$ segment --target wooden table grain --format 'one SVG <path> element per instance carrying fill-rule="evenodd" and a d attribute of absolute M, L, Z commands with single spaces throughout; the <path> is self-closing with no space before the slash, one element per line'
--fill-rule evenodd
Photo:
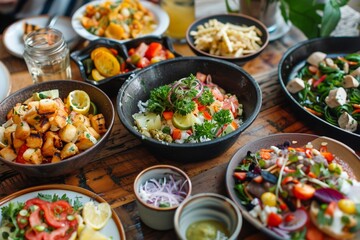
<path fill-rule="evenodd" d="M 277 75 L 277 66 L 284 52 L 291 46 L 299 41 L 304 40 L 296 29 L 292 29 L 287 35 L 280 39 L 271 43 L 260 56 L 243 66 L 259 83 L 262 91 L 263 103 L 260 114 L 251 126 L 241 134 L 234 145 L 220 156 L 206 161 L 190 163 L 173 162 L 170 158 L 161 158 L 153 156 L 142 143 L 127 131 L 117 116 L 109 139 L 104 149 L 95 156 L 93 162 L 85 167 L 66 176 L 51 179 L 45 178 L 40 179 L 21 175 L 0 163 L 0 198 L 19 190 L 38 185 L 54 183 L 60 183 L 78 186 L 88 189 L 99 195 L 109 202 L 121 220 L 125 230 L 127 239 L 133 240 L 144 239 L 176 239 L 175 231 L 156 231 L 149 228 L 140 221 L 136 205 L 134 201 L 133 182 L 138 173 L 145 168 L 158 164 L 170 164 L 179 167 L 189 175 L 193 184 L 193 195 L 205 191 L 219 193 L 226 196 L 225 175 L 227 165 L 234 153 L 246 143 L 271 134 L 296 132 L 301 133 L 311 133 L 319 135 L 326 134 L 319 129 L 315 129 L 311 124 L 303 123 L 296 115 L 295 110 L 290 107 L 281 90 Z M 0 42 L 0 60 L 6 65 L 11 75 L 12 93 L 31 84 L 31 79 L 26 67 L 24 60 L 11 56 L 6 50 L 1 40 Z M 239 239 L 268 239 L 245 220 Z M 175 49 L 184 56 L 194 55 L 186 45 L 175 45 Z M 72 62 L 72 72 L 74 80 L 81 80 L 77 66 Z M 78 47 L 82 47 L 87 42 L 82 42 Z M 115 104 L 115 96 L 112 100 Z M 359 153 L 360 149 L 355 149 Z"/>

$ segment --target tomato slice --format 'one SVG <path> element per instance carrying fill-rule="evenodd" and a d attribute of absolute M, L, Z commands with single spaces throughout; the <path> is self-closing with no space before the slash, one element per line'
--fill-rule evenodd
<path fill-rule="evenodd" d="M 19 149 L 18 154 L 16 158 L 15 162 L 25 164 L 26 162 L 24 158 L 23 157 L 24 152 L 28 149 L 28 148 L 26 144 L 23 144 Z"/>
<path fill-rule="evenodd" d="M 156 42 L 151 42 L 153 43 L 150 43 L 148 48 L 146 52 L 145 53 L 145 57 L 149 59 L 154 58 L 152 57 L 158 56 L 160 52 L 162 49 L 162 45 L 160 43 Z"/>

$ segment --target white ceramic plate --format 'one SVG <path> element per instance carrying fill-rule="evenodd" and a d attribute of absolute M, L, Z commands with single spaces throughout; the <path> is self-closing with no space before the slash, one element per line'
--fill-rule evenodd
<path fill-rule="evenodd" d="M 5 29 L 3 37 L 3 41 L 5 46 L 9 53 L 17 57 L 22 58 L 24 50 L 23 33 L 24 33 L 23 26 L 25 22 L 37 25 L 41 27 L 45 27 L 50 16 L 44 15 L 23 19 L 16 22 L 11 25 Z M 67 17 L 61 16 L 55 23 L 53 27 L 54 28 L 62 32 L 66 41 L 67 41 L 70 49 L 74 48 L 80 39 L 76 32 L 72 29 L 71 24 L 71 19 Z"/>
<path fill-rule="evenodd" d="M 8 70 L 4 64 L 0 61 L 0 102 L 6 97 L 10 94 L 11 87 L 10 74 Z"/>
<path fill-rule="evenodd" d="M 158 24 L 155 30 L 151 33 L 142 35 L 143 36 L 152 35 L 156 35 L 160 36 L 161 35 L 167 30 L 169 23 L 169 17 L 167 14 L 160 6 L 150 2 L 146 1 L 141 1 L 141 4 L 146 8 L 151 11 L 154 15 Z M 81 7 L 73 14 L 71 22 L 72 26 L 77 33 L 84 38 L 91 41 L 100 38 L 99 36 L 92 34 L 85 29 L 82 25 L 80 21 L 84 14 L 87 5 L 97 5 L 105 1 L 99 0 L 101 1 L 99 1 L 92 1 L 87 4 L 86 4 Z M 130 39 L 126 40 L 117 40 L 115 41 L 124 42 L 130 40 Z"/>
<path fill-rule="evenodd" d="M 52 185 L 45 185 L 41 186 L 33 187 L 19 191 L 8 196 L 0 200 L 0 208 L 7 205 L 11 202 L 24 202 L 29 199 L 36 197 L 38 193 L 51 194 L 51 195 L 56 194 L 60 197 L 64 194 L 71 199 L 76 199 L 77 197 L 80 202 L 85 203 L 89 201 L 102 202 L 106 201 L 94 193 L 88 190 L 78 187 L 69 185 L 57 184 Z M 100 231 L 105 235 L 115 240 L 125 240 L 125 233 L 122 225 L 119 219 L 114 211 L 112 211 L 112 217 L 104 227 Z M 0 223 L 2 219 L 2 217 L 0 213 Z"/>

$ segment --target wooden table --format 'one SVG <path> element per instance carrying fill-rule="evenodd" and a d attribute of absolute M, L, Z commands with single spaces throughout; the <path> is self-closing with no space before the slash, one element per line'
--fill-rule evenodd
<path fill-rule="evenodd" d="M 277 75 L 277 65 L 284 51 L 297 42 L 305 38 L 294 28 L 289 33 L 281 39 L 271 43 L 260 56 L 243 66 L 260 84 L 263 95 L 263 103 L 261 111 L 254 123 L 241 135 L 232 147 L 220 156 L 206 161 L 186 164 L 172 161 L 171 159 L 157 158 L 153 155 L 133 136 L 126 130 L 117 117 L 110 137 L 104 149 L 95 157 L 93 162 L 84 168 L 76 171 L 67 176 L 53 179 L 37 179 L 21 175 L 5 166 L 0 164 L 0 198 L 22 189 L 32 186 L 54 183 L 60 183 L 79 186 L 95 192 L 109 202 L 120 218 L 126 231 L 127 239 L 176 239 L 175 231 L 154 231 L 143 224 L 139 218 L 137 208 L 134 202 L 133 182 L 138 173 L 143 169 L 156 164 L 170 164 L 182 168 L 190 177 L 193 184 L 193 195 L 205 191 L 218 193 L 226 195 L 225 178 L 226 167 L 233 154 L 241 147 L 248 142 L 270 134 L 295 132 L 321 135 L 325 134 L 311 125 L 307 125 L 297 118 L 294 109 L 290 108 L 279 85 Z M 24 61 L 8 54 L 2 42 L 0 42 L 0 59 L 8 68 L 11 74 L 12 93 L 32 83 Z M 268 239 L 245 221 L 239 239 Z M 175 45 L 175 49 L 182 55 L 194 55 L 186 45 Z M 81 80 L 80 74 L 74 62 L 72 62 L 73 79 Z"/>

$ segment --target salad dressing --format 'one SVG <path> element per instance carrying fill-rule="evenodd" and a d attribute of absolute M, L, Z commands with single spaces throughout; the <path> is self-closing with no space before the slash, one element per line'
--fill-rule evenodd
<path fill-rule="evenodd" d="M 202 221 L 198 221 L 191 224 L 190 225 L 186 231 L 186 239 L 189 240 L 224 240 L 228 239 L 229 233 L 229 232 L 224 223 L 221 222 L 216 220 L 200 220 Z"/>

